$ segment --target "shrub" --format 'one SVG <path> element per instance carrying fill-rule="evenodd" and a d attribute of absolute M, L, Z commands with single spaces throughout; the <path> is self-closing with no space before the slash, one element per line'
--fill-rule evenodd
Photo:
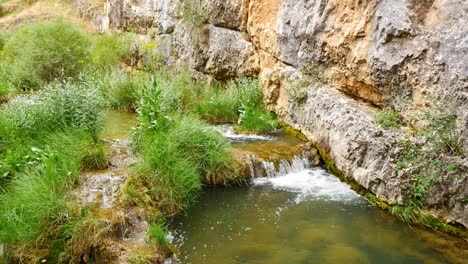
<path fill-rule="evenodd" d="M 295 101 L 299 103 L 306 99 L 307 97 L 307 89 L 308 83 L 303 81 L 304 80 L 298 80 L 297 83 L 293 84 L 287 88 L 287 91 L 290 97 Z"/>
<path fill-rule="evenodd" d="M 127 35 L 120 35 L 115 33 L 113 34 L 100 35 L 95 38 L 90 52 L 91 54 L 91 58 L 94 64 L 99 68 L 108 70 L 117 66 L 122 62 L 129 62 L 131 55 L 131 48 L 132 42 L 131 38 Z"/>
<path fill-rule="evenodd" d="M 15 30 L 5 45 L 5 54 L 12 58 L 10 73 L 10 80 L 19 88 L 24 90 L 33 89 L 37 89 L 43 84 L 52 81 L 57 78 L 77 76 L 83 67 L 87 54 L 88 47 L 90 43 L 89 37 L 82 31 L 72 24 L 60 20 L 49 22 L 41 22 L 25 25 Z"/>

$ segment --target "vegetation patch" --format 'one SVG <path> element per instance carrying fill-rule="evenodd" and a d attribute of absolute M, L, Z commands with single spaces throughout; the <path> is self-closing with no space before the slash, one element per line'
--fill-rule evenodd
<path fill-rule="evenodd" d="M 307 91 L 310 86 L 314 85 L 315 89 L 321 86 L 326 82 L 325 76 L 321 69 L 317 64 L 313 63 L 309 63 L 304 65 L 300 72 L 300 77 L 292 84 L 287 88 L 290 97 L 295 101 L 299 103 L 303 101 L 307 98 Z"/>
<path fill-rule="evenodd" d="M 11 36 L 7 40 L 4 48 L 5 54 L 11 62 L 8 66 L 9 80 L 18 90 L 35 90 L 40 88 L 40 86 L 59 78 L 74 77 L 78 75 L 84 66 L 83 62 L 86 58 L 88 54 L 88 48 L 91 42 L 89 37 L 83 31 L 72 24 L 67 23 L 61 20 L 47 22 L 40 22 L 33 24 L 27 24 L 14 31 Z"/>
<path fill-rule="evenodd" d="M 229 144 L 221 135 L 206 124 L 193 116 L 184 114 L 171 114 L 163 104 L 164 100 L 160 100 L 161 92 L 155 82 L 152 87 L 146 87 L 139 108 L 139 125 L 134 134 L 134 141 L 142 160 L 138 170 L 138 175 L 129 184 L 128 190 L 139 189 L 148 190 L 142 195 L 150 199 L 145 199 L 152 207 L 160 208 L 163 213 L 170 216 L 178 213 L 194 201 L 200 190 L 202 182 L 210 184 L 224 184 L 235 180 L 236 169 Z M 129 198 L 135 202 L 130 191 Z M 133 184 L 141 187 L 133 188 Z"/>
<path fill-rule="evenodd" d="M 376 115 L 376 120 L 378 124 L 384 127 L 399 128 L 400 128 L 402 120 L 402 119 L 399 114 L 395 109 L 387 109 L 389 110 L 378 111 Z"/>

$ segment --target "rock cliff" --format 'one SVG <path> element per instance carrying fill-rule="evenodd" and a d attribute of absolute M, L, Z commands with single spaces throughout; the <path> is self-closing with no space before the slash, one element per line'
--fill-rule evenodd
<path fill-rule="evenodd" d="M 461 154 L 451 158 L 457 167 L 458 177 L 437 176 L 427 191 L 427 207 L 431 213 L 448 222 L 457 223 L 468 227 L 468 159 L 466 155 L 468 140 L 468 18 L 468 0 L 215 0 L 106 0 L 90 8 L 87 0 L 75 0 L 76 4 L 101 32 L 111 28 L 142 33 L 154 33 L 168 63 L 181 65 L 186 64 L 197 74 L 222 80 L 241 75 L 260 76 L 267 104 L 284 122 L 301 131 L 333 160 L 337 168 L 381 199 L 391 204 L 402 204 L 409 199 L 409 190 L 414 183 L 413 179 L 397 168 L 397 162 L 401 157 L 405 139 L 416 142 L 424 139 L 419 138 L 411 131 L 422 124 L 412 119 L 417 111 L 450 110 L 455 116 Z M 384 128 L 376 122 L 375 113 L 381 109 L 395 109 L 404 125 L 402 129 Z M 301 93 L 300 98 L 295 98 L 294 93 Z"/>

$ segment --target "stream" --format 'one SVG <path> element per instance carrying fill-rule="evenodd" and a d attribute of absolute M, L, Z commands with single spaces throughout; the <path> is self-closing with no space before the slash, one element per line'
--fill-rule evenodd
<path fill-rule="evenodd" d="M 231 141 L 234 149 L 252 152 L 262 158 L 284 159 L 276 166 L 264 161 L 264 166 L 268 166 L 268 177 L 254 178 L 248 186 L 223 188 L 219 187 L 207 187 L 196 203 L 189 208 L 184 215 L 173 220 L 170 227 L 169 239 L 179 250 L 173 258 L 165 263 L 292 263 L 464 263 L 468 253 L 467 242 L 445 234 L 419 227 L 410 227 L 384 211 L 371 205 L 344 183 L 321 167 L 310 167 L 305 160 L 298 157 L 290 158 L 287 151 L 304 142 L 283 132 L 266 136 L 252 135 L 236 135 L 230 126 L 222 125 L 215 128 Z M 135 122 L 135 116 L 119 112 L 111 111 L 108 115 L 108 121 L 102 137 L 119 137 L 125 134 Z"/>

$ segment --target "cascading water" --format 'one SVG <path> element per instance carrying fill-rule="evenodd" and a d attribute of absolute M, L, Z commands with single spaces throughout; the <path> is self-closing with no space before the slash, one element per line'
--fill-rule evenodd
<path fill-rule="evenodd" d="M 285 139 L 286 144 L 277 144 L 282 138 L 276 134 L 273 141 L 259 140 L 245 140 L 247 135 L 238 135 L 232 140 L 234 149 L 248 152 L 250 156 L 243 156 L 252 180 L 251 186 L 238 188 L 219 188 L 207 189 L 196 204 L 189 208 L 185 216 L 175 220 L 172 224 L 170 239 L 180 250 L 175 258 L 165 263 L 247 263 L 251 264 L 276 263 L 380 263 L 466 263 L 464 250 L 455 250 L 458 242 L 452 238 L 442 239 L 441 234 L 434 235 L 430 232 L 416 227 L 411 228 L 378 209 L 369 205 L 364 199 L 355 193 L 345 184 L 322 168 L 310 166 L 308 160 L 299 155 L 294 156 L 282 155 L 295 146 Z"/>

